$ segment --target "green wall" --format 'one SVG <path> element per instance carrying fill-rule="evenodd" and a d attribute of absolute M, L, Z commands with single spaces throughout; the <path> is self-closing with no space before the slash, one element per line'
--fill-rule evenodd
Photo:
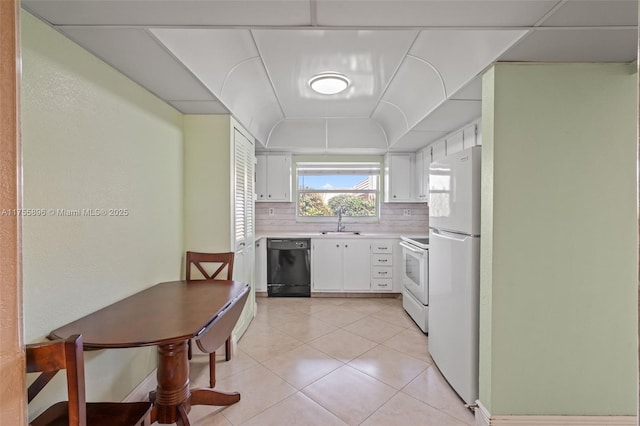
<path fill-rule="evenodd" d="M 621 64 L 497 64 L 485 74 L 483 82 L 483 128 L 480 371 L 480 400 L 493 415 L 636 415 L 637 390 L 637 134 L 637 77 L 632 66 Z"/>
<path fill-rule="evenodd" d="M 21 95 L 24 207 L 34 209 L 128 209 L 125 216 L 85 217 L 48 214 L 43 217 L 25 217 L 23 223 L 23 254 L 24 332 L 26 343 L 43 339 L 50 331 L 95 310 L 159 282 L 178 279 L 183 248 L 182 132 L 183 118 L 181 114 L 118 72 L 26 12 L 22 11 L 21 33 L 22 53 L 22 90 Z M 93 351 L 86 355 L 87 400 L 121 400 L 156 367 L 155 347 L 141 349 Z M 64 378 L 61 374 L 55 386 L 50 386 L 48 396 L 38 397 L 30 407 L 32 413 L 65 395 Z"/>
<path fill-rule="evenodd" d="M 236 248 L 231 246 L 232 236 L 231 224 L 232 200 L 230 191 L 232 187 L 232 146 L 230 140 L 231 118 L 227 115 L 185 115 L 184 120 L 185 135 L 184 174 L 185 210 L 184 240 L 185 250 L 207 252 L 223 252 L 232 251 Z"/>

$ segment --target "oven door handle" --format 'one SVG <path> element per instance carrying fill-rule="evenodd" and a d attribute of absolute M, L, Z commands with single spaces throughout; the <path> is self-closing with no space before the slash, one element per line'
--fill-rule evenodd
<path fill-rule="evenodd" d="M 400 246 L 414 253 L 421 255 L 423 254 L 423 250 L 418 248 L 415 248 L 409 244 L 403 241 L 401 241 L 400 244 Z"/>

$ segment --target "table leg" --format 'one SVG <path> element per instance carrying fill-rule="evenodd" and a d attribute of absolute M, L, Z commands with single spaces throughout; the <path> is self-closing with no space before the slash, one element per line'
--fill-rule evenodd
<path fill-rule="evenodd" d="M 180 418 L 184 424 L 188 424 L 187 414 L 190 410 L 189 367 L 187 341 L 182 342 L 165 344 L 158 346 L 158 361 L 157 380 L 158 382 L 155 399 L 155 408 L 157 415 L 157 421 L 162 424 L 167 424 L 176 423 Z"/>
<path fill-rule="evenodd" d="M 204 388 L 191 390 L 191 405 L 205 405 L 226 406 L 231 405 L 239 401 L 240 401 L 240 392 L 225 392 Z"/>
<path fill-rule="evenodd" d="M 189 426 L 188 414 L 192 405 L 204 405 L 227 406 L 240 401 L 240 394 L 236 392 L 224 392 L 206 388 L 190 390 L 188 351 L 187 341 L 183 342 L 159 345 L 158 350 L 157 390 L 149 394 L 154 403 L 152 416 L 159 424 L 166 424 L 177 423 L 178 425 Z"/>

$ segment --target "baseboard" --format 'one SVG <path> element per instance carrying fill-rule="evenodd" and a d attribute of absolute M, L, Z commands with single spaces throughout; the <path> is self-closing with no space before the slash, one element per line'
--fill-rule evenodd
<path fill-rule="evenodd" d="M 637 426 L 637 416 L 534 416 L 520 415 L 498 416 L 492 416 L 481 402 L 477 401 L 478 406 L 475 410 L 475 426 Z"/>
<path fill-rule="evenodd" d="M 126 396 L 122 402 L 132 402 L 149 401 L 149 391 L 156 389 L 157 385 L 157 369 L 155 369 Z"/>

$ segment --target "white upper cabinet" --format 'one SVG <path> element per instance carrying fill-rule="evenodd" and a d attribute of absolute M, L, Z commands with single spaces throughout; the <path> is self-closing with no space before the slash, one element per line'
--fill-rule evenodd
<path fill-rule="evenodd" d="M 436 161 L 460 151 L 471 147 L 481 145 L 480 121 L 476 119 L 476 121 L 463 127 L 430 145 L 427 148 L 431 150 L 431 161 Z M 425 169 L 428 170 L 428 165 Z"/>
<path fill-rule="evenodd" d="M 464 141 L 464 149 L 469 148 L 473 146 L 480 145 L 479 130 L 479 125 L 475 124 L 471 124 L 463 129 Z"/>
<path fill-rule="evenodd" d="M 431 161 L 435 161 L 444 158 L 447 154 L 446 146 L 446 142 L 445 139 L 443 139 L 436 142 L 431 146 L 432 148 L 432 156 Z"/>
<path fill-rule="evenodd" d="M 431 162 L 431 148 L 427 147 L 417 152 L 415 159 L 415 185 L 416 189 L 415 196 L 417 202 L 428 202 L 429 198 L 429 188 L 428 183 L 429 169 L 429 165 Z"/>
<path fill-rule="evenodd" d="M 390 153 L 385 156 L 385 177 L 384 188 L 385 186 L 384 199 L 385 202 L 413 202 L 412 192 L 414 171 L 414 155 L 409 153 Z"/>
<path fill-rule="evenodd" d="M 292 198 L 291 193 L 291 156 L 287 154 L 271 154 L 267 155 L 261 154 L 256 156 L 256 201 L 261 202 L 291 202 Z"/>
<path fill-rule="evenodd" d="M 450 155 L 456 152 L 463 150 L 464 148 L 463 131 L 459 131 L 449 136 L 446 140 L 447 151 L 447 155 Z"/>

